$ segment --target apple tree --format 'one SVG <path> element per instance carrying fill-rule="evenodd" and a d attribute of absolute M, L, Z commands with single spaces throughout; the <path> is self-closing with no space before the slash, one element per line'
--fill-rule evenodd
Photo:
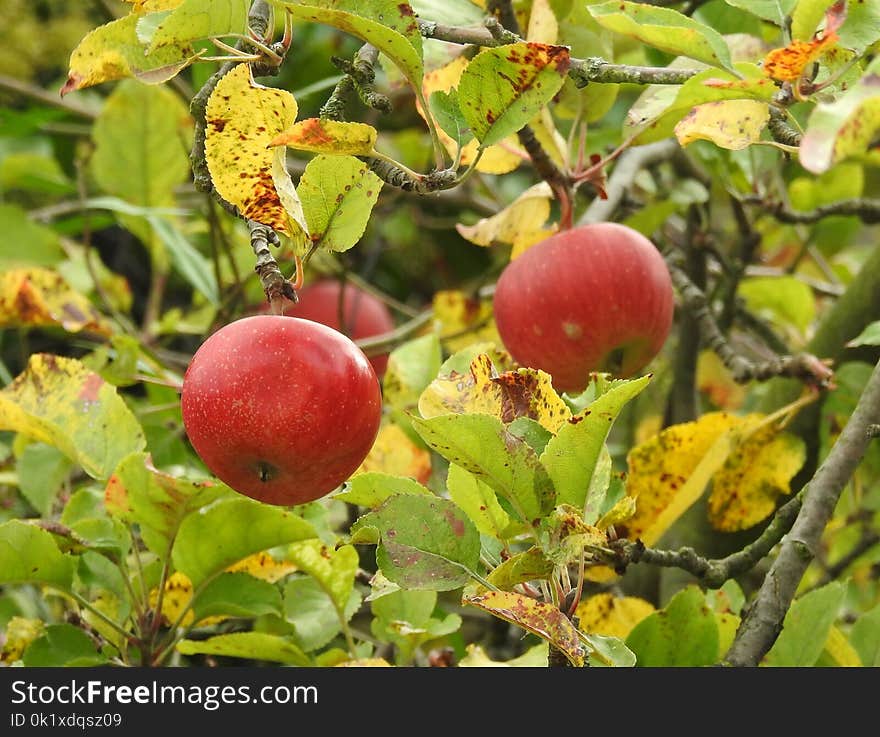
<path fill-rule="evenodd" d="M 6 2 L 0 16 L 11 35 L 0 55 L 0 223 L 0 630 L 4 665 L 220 665 L 244 662 L 294 665 L 805 666 L 879 663 L 880 447 L 880 153 L 880 0 L 676 0 L 661 2 L 538 0 L 135 0 L 76 4 Z"/>

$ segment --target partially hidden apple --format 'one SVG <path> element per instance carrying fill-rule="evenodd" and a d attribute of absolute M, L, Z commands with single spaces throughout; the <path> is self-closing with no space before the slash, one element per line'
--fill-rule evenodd
<path fill-rule="evenodd" d="M 284 314 L 321 323 L 346 334 L 354 340 L 371 337 L 389 332 L 395 327 L 393 318 L 387 306 L 378 298 L 354 284 L 346 281 L 343 285 L 337 279 L 322 279 L 305 286 L 298 292 L 299 302 L 285 310 Z M 382 376 L 387 366 L 388 353 L 369 357 L 377 376 Z M 340 324 L 340 294 L 342 294 L 342 321 Z"/>
<path fill-rule="evenodd" d="M 497 282 L 493 304 L 498 331 L 506 348 L 519 363 L 551 373 L 555 388 L 571 392 L 586 388 L 590 372 L 607 371 L 619 377 L 631 376 L 645 367 L 659 352 L 670 332 L 674 309 L 674 293 L 667 266 L 653 243 L 635 230 L 617 223 L 595 223 L 561 231 L 533 246 L 508 265 Z"/>
<path fill-rule="evenodd" d="M 196 351 L 185 374 L 181 397 L 182 415 L 188 438 L 207 467 L 221 480 L 240 493 L 263 502 L 280 505 L 301 504 L 325 496 L 349 477 L 366 457 L 378 433 L 382 411 L 380 387 L 375 372 L 362 351 L 347 336 L 316 322 L 286 316 L 256 315 L 229 323 L 210 336 Z"/>

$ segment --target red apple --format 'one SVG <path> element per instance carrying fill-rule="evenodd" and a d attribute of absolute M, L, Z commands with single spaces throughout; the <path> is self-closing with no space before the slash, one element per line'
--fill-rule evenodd
<path fill-rule="evenodd" d="M 668 269 L 656 247 L 637 231 L 616 223 L 597 223 L 561 231 L 530 248 L 506 267 L 496 285 L 494 308 L 498 330 L 505 346 L 520 364 L 549 372 L 558 390 L 579 391 L 587 386 L 590 371 L 607 371 L 620 377 L 630 376 L 641 370 L 656 356 L 670 332 L 674 308 L 674 293 Z"/>
<path fill-rule="evenodd" d="M 315 322 L 285 316 L 257 315 L 227 324 L 208 338 L 193 357 L 184 378 L 181 401 L 183 420 L 191 444 L 210 470 L 234 490 L 260 501 L 280 505 L 302 504 L 328 494 L 355 471 L 367 455 L 378 432 L 382 410 L 378 379 L 363 352 L 341 333 Z"/>
<path fill-rule="evenodd" d="M 395 327 L 393 318 L 387 306 L 382 301 L 354 284 L 346 282 L 343 288 L 337 279 L 323 279 L 307 285 L 298 292 L 299 302 L 285 310 L 284 314 L 321 323 L 346 334 L 354 340 L 371 337 L 389 332 Z M 387 367 L 388 353 L 374 356 L 369 359 L 377 375 L 381 376 Z M 343 325 L 339 320 L 339 303 L 341 290 L 343 290 Z"/>

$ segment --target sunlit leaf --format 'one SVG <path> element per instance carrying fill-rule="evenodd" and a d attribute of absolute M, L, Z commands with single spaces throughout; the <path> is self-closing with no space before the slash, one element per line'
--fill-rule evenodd
<path fill-rule="evenodd" d="M 0 327 L 60 327 L 71 333 L 85 331 L 108 336 L 112 330 L 108 322 L 86 297 L 73 290 L 57 271 L 35 267 L 8 270 L 0 274 Z"/>
<path fill-rule="evenodd" d="M 769 318 L 778 324 L 795 326 L 803 335 L 815 317 L 816 313 L 816 302 L 811 288 L 794 276 L 781 276 L 779 277 L 749 277 L 740 283 L 738 292 L 750 309 Z"/>
<path fill-rule="evenodd" d="M 570 410 L 552 387 L 549 375 L 542 371 L 531 369 L 519 369 L 498 374 L 488 354 L 481 354 L 474 359 L 467 374 L 452 373 L 434 380 L 422 394 L 419 400 L 419 411 L 425 419 L 448 413 L 476 413 L 491 414 L 507 425 L 519 417 L 532 418 L 553 433 L 570 417 Z"/>
<path fill-rule="evenodd" d="M 464 469 L 454 464 L 450 464 L 447 479 L 447 488 L 450 497 L 469 517 L 481 534 L 502 539 L 510 528 L 511 520 L 499 503 L 496 495 L 492 488 Z"/>
<path fill-rule="evenodd" d="M 396 476 L 375 472 L 362 472 L 352 477 L 348 482 L 349 488 L 334 495 L 334 499 L 339 499 L 350 503 L 372 508 L 376 508 L 390 497 L 399 494 L 432 495 L 430 491 L 420 483 L 412 478 Z"/>
<path fill-rule="evenodd" d="M 258 85 L 253 81 L 249 64 L 239 64 L 221 79 L 208 99 L 206 110 L 207 126 L 205 148 L 207 164 L 216 191 L 224 200 L 237 207 L 242 216 L 268 226 L 279 232 L 293 237 L 307 230 L 301 204 L 286 168 L 286 148 L 271 146 L 271 141 L 294 123 L 298 108 L 294 97 L 287 91 Z"/>
<path fill-rule="evenodd" d="M 533 0 L 529 16 L 529 20 L 526 32 L 526 41 L 548 44 L 556 44 L 558 40 L 559 24 L 549 0 Z"/>
<path fill-rule="evenodd" d="M 288 638 L 261 632 L 236 632 L 211 637 L 205 640 L 182 640 L 176 646 L 177 651 L 184 655 L 192 655 L 201 654 L 243 658 L 253 660 L 260 660 L 296 666 L 310 666 L 311 662 L 308 656 Z"/>
<path fill-rule="evenodd" d="M 846 593 L 846 586 L 844 582 L 835 581 L 801 596 L 792 604 L 785 617 L 781 631 L 773 646 L 761 661 L 761 665 L 780 667 L 805 667 L 812 666 L 820 656 L 832 625 L 836 619 Z"/>
<path fill-rule="evenodd" d="M 673 9 L 620 0 L 611 1 L 588 6 L 588 10 L 596 21 L 605 29 L 628 36 L 660 50 L 679 56 L 686 56 L 711 65 L 731 69 L 730 51 L 723 37 L 715 30 Z"/>
<path fill-rule="evenodd" d="M 352 476 L 353 478 L 360 474 L 371 473 L 379 473 L 399 477 L 409 477 L 421 483 L 426 483 L 431 475 L 431 463 L 430 454 L 422 447 L 415 444 L 398 424 L 388 423 L 382 426 L 370 452 Z"/>
<path fill-rule="evenodd" d="M 580 640 L 577 630 L 572 623 L 557 606 L 513 592 L 499 592 L 492 591 L 463 598 L 464 603 L 477 607 L 511 623 L 515 624 L 545 640 L 562 652 L 574 666 L 583 666 L 586 655 L 586 651 Z"/>
<path fill-rule="evenodd" d="M 157 25 L 148 42 L 148 53 L 153 53 L 164 47 L 172 46 L 185 47 L 193 41 L 213 37 L 245 32 L 248 7 L 248 0 L 213 0 L 207 3 L 202 0 L 184 0 Z M 143 19 L 138 27 L 138 33 L 142 32 Z"/>
<path fill-rule="evenodd" d="M 532 43 L 518 43 L 483 50 L 468 65 L 462 74 L 458 89 L 463 113 L 475 136 L 483 147 L 495 144 L 521 129 L 546 105 L 561 88 L 570 65 L 569 51 L 566 47 Z"/>
<path fill-rule="evenodd" d="M 227 567 L 251 554 L 277 546 L 313 538 L 317 535 L 310 524 L 292 512 L 281 507 L 262 504 L 243 497 L 219 499 L 197 513 L 186 516 L 180 525 L 172 553 L 172 558 L 176 568 L 186 574 L 196 586 Z"/>
<path fill-rule="evenodd" d="M 312 244 L 333 251 L 344 251 L 354 246 L 362 236 L 383 184 L 377 175 L 370 171 L 363 162 L 352 156 L 334 156 L 318 155 L 309 162 L 299 182 L 298 190 L 308 227 L 307 232 Z"/>
<path fill-rule="evenodd" d="M 6 626 L 6 630 L 3 636 L 3 645 L 0 651 L 0 664 L 7 666 L 21 659 L 22 655 L 29 645 L 41 635 L 46 624 L 40 619 L 30 619 L 18 616 L 12 616 Z"/>
<path fill-rule="evenodd" d="M 532 581 L 549 579 L 555 568 L 554 563 L 546 557 L 540 548 L 533 547 L 523 552 L 518 553 L 505 560 L 491 572 L 487 578 L 488 582 L 503 590 L 510 590 L 518 584 Z"/>
<path fill-rule="evenodd" d="M 700 589 L 692 585 L 678 592 L 662 611 L 655 612 L 640 621 L 631 631 L 625 643 L 637 655 L 637 665 L 641 667 L 690 667 L 711 665 L 718 661 L 719 633 L 715 614 L 707 605 Z"/>
<path fill-rule="evenodd" d="M 355 575 L 358 567 L 358 553 L 352 545 L 345 545 L 334 549 L 317 540 L 308 540 L 293 544 L 288 550 L 288 557 L 303 571 L 313 577 L 327 594 L 340 614 L 344 611 L 353 588 Z"/>
<path fill-rule="evenodd" d="M 550 477 L 540 462 L 537 453 L 524 441 L 511 433 L 497 417 L 484 414 L 446 414 L 427 419 L 412 418 L 414 428 L 432 448 L 449 460 L 474 474 L 494 489 L 499 496 L 508 502 L 520 521 L 529 522 L 547 515 L 554 505 L 555 494 Z"/>
<path fill-rule="evenodd" d="M 357 122 L 348 122 L 317 118 L 308 118 L 297 122 L 270 142 L 272 146 L 284 145 L 298 150 L 335 155 L 370 155 L 374 149 L 377 137 L 377 130 L 369 125 Z"/>
<path fill-rule="evenodd" d="M 769 104 L 751 100 L 728 100 L 706 103 L 694 107 L 675 127 L 675 134 L 680 144 L 684 146 L 696 140 L 708 140 L 723 148 L 733 150 L 741 150 L 761 139 L 761 135 L 769 119 Z"/>
<path fill-rule="evenodd" d="M 466 583 L 479 564 L 480 546 L 479 533 L 464 513 L 450 501 L 438 498 L 405 494 L 391 497 L 378 508 L 360 518 L 352 528 L 352 542 L 379 542 L 376 558 L 378 565 L 387 578 L 405 588 L 441 591 L 458 588 Z"/>
<path fill-rule="evenodd" d="M 77 561 L 75 557 L 61 553 L 50 533 L 42 529 L 19 520 L 11 520 L 0 525 L 0 583 L 7 584 L 35 583 L 49 585 L 62 590 L 70 590 Z"/>
<path fill-rule="evenodd" d="M 108 384 L 98 375 L 88 370 L 78 360 L 47 354 L 33 354 L 29 359 L 27 369 L 0 393 L 0 429 L 11 430 L 56 447 L 81 466 L 93 478 L 106 479 L 120 460 L 130 452 L 142 449 L 145 443 L 143 432 L 135 418 L 113 386 Z"/>
<path fill-rule="evenodd" d="M 401 414 L 416 409 L 420 395 L 438 373 L 441 362 L 441 349 L 438 337 L 435 332 L 409 341 L 395 348 L 389 355 L 388 364 L 383 381 L 383 397 L 386 404 Z"/>
<path fill-rule="evenodd" d="M 501 343 L 492 314 L 492 307 L 489 301 L 479 299 L 457 290 L 440 290 L 434 293 L 432 306 L 435 324 L 439 324 L 440 337 L 449 352 L 455 352 L 478 341 Z"/>
<path fill-rule="evenodd" d="M 582 600 L 575 611 L 579 621 L 579 628 L 584 632 L 616 637 L 625 639 L 636 625 L 656 610 L 648 601 L 637 597 L 618 597 L 608 592 L 595 594 Z"/>
<path fill-rule="evenodd" d="M 255 578 L 271 583 L 275 583 L 297 570 L 296 565 L 284 560 L 278 560 L 268 553 L 264 551 L 249 556 L 228 567 L 227 572 L 241 572 L 246 573 Z"/>

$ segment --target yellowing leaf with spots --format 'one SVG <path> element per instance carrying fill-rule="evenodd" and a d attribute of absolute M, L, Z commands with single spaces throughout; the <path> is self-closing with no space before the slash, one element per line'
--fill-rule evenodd
<path fill-rule="evenodd" d="M 86 331 L 103 335 L 110 335 L 112 331 L 103 317 L 87 298 L 73 290 L 58 272 L 40 268 L 10 269 L 0 275 L 0 327 L 61 327 L 69 332 Z"/>
<path fill-rule="evenodd" d="M 377 137 L 377 130 L 369 125 L 357 122 L 345 122 L 316 118 L 308 118 L 298 122 L 271 141 L 270 145 L 274 146 L 285 145 L 291 148 L 318 153 L 345 155 L 370 155 L 374 149 Z"/>
<path fill-rule="evenodd" d="M 579 620 L 579 627 L 583 632 L 626 639 L 632 629 L 643 619 L 655 611 L 654 606 L 647 601 L 637 597 L 617 597 L 609 593 L 598 593 L 580 602 L 575 612 Z"/>
<path fill-rule="evenodd" d="M 265 551 L 249 556 L 230 566 L 226 571 L 247 573 L 255 578 L 271 583 L 275 583 L 297 570 L 297 566 L 289 561 L 278 560 Z"/>
<path fill-rule="evenodd" d="M 106 479 L 121 459 L 130 453 L 145 448 L 145 439 L 141 427 L 115 388 L 75 359 L 46 354 L 32 354 L 25 370 L 0 392 L 0 430 L 10 430 L 54 446 L 77 463 L 93 478 Z"/>
<path fill-rule="evenodd" d="M 769 77 L 776 80 L 793 82 L 799 79 L 807 66 L 819 58 L 826 50 L 836 45 L 838 38 L 836 31 L 840 28 L 846 17 L 845 3 L 837 2 L 828 9 L 825 18 L 825 26 L 821 36 L 816 35 L 809 41 L 794 39 L 786 47 L 774 49 L 767 54 L 763 63 L 763 71 Z"/>
<path fill-rule="evenodd" d="M 469 372 L 465 374 L 454 372 L 434 380 L 421 395 L 418 406 L 421 414 L 426 419 L 450 413 L 458 414 L 475 413 L 489 414 L 499 418 L 505 423 L 513 422 L 517 417 L 527 417 L 534 420 L 551 432 L 555 432 L 571 415 L 569 408 L 553 389 L 549 375 L 542 371 L 531 369 L 519 369 L 498 374 L 488 354 L 480 354 L 471 363 Z"/>
<path fill-rule="evenodd" d="M 627 456 L 629 471 L 627 482 L 627 494 L 636 498 L 636 513 L 618 532 L 631 539 L 639 538 L 647 545 L 653 545 L 670 526 L 677 519 L 700 497 L 713 474 L 720 469 L 733 449 L 735 432 L 743 427 L 745 419 L 727 413 L 716 412 L 703 415 L 699 420 L 668 427 L 653 438 L 633 448 Z"/>
<path fill-rule="evenodd" d="M 133 4 L 133 11 L 140 12 L 155 12 L 176 9 L 184 0 L 124 0 Z"/>
<path fill-rule="evenodd" d="M 515 170 L 524 159 L 524 153 L 519 152 L 519 145 L 516 137 L 512 136 L 500 144 L 487 147 L 476 167 L 477 171 L 489 174 L 503 174 Z M 449 63 L 424 75 L 422 85 L 424 99 L 430 99 L 432 93 L 438 91 L 447 92 L 457 87 L 463 73 L 469 62 L 464 56 L 459 56 Z M 472 139 L 462 148 L 460 164 L 466 166 L 472 163 L 479 147 L 478 141 Z M 457 142 L 442 130 L 438 130 L 439 138 L 452 157 L 457 152 Z M 416 106 L 423 119 L 425 114 L 421 106 Z"/>
<path fill-rule="evenodd" d="M 397 424 L 388 423 L 382 426 L 370 452 L 353 475 L 372 472 L 378 472 L 400 477 L 409 477 L 425 484 L 431 475 L 431 465 L 430 454 L 424 448 L 417 446 Z"/>
<path fill-rule="evenodd" d="M 237 208 L 243 217 L 266 225 L 278 232 L 295 238 L 307 230 L 301 203 L 286 168 L 286 148 L 272 148 L 271 141 L 293 124 L 297 113 L 297 103 L 292 95 L 284 90 L 254 84 L 248 64 L 239 64 L 218 82 L 208 101 L 206 109 L 206 160 L 215 189 L 222 198 Z"/>
<path fill-rule="evenodd" d="M 137 24 L 142 16 L 136 10 L 127 16 L 98 27 L 85 36 L 70 56 L 68 78 L 61 90 L 61 95 L 105 82 L 134 76 L 144 82 L 158 84 L 173 77 L 196 58 L 191 47 L 168 46 L 147 54 L 137 35 Z"/>
<path fill-rule="evenodd" d="M 501 340 L 494 321 L 491 303 L 465 294 L 456 290 L 442 290 L 435 293 L 432 305 L 435 322 L 440 324 L 440 337 L 448 350 L 454 353 L 476 342 L 492 342 L 500 344 Z"/>
<path fill-rule="evenodd" d="M 27 647 L 43 633 L 45 625 L 43 621 L 38 619 L 30 619 L 14 615 L 7 623 L 3 644 L 0 650 L 0 664 L 8 666 L 16 661 L 20 660 Z"/>
<path fill-rule="evenodd" d="M 708 500 L 708 513 L 710 522 L 716 529 L 726 532 L 733 532 L 749 528 L 767 518 L 775 511 L 778 499 L 791 493 L 790 481 L 802 466 L 806 458 L 806 451 L 803 439 L 788 433 L 781 433 L 771 424 L 756 431 L 737 447 L 714 477 L 712 491 Z"/>
<path fill-rule="evenodd" d="M 193 593 L 193 587 L 189 578 L 183 573 L 175 572 L 166 580 L 161 605 L 161 615 L 164 623 L 168 625 L 177 623 L 182 614 L 184 616 L 179 625 L 190 626 L 194 620 L 194 615 L 190 607 Z M 154 586 L 149 595 L 149 606 L 154 609 L 159 605 L 159 588 Z"/>
<path fill-rule="evenodd" d="M 486 247 L 498 244 L 513 244 L 512 258 L 516 257 L 529 247 L 548 237 L 556 231 L 556 225 L 549 226 L 545 225 L 550 216 L 553 194 L 547 182 L 542 182 L 529 188 L 504 209 L 492 216 L 485 218 L 470 226 L 459 224 L 455 227 L 460 235 L 474 244 Z"/>
<path fill-rule="evenodd" d="M 674 132 L 679 142 L 683 147 L 697 140 L 708 140 L 720 147 L 730 150 L 741 150 L 761 139 L 761 135 L 769 119 L 769 104 L 760 101 L 750 100 L 722 100 L 697 105 L 675 125 Z"/>
<path fill-rule="evenodd" d="M 586 654 L 577 630 L 569 619 L 553 604 L 540 601 L 515 592 L 492 591 L 462 598 L 463 602 L 476 607 L 504 620 L 517 625 L 545 640 L 560 650 L 574 666 L 579 667 L 584 664 Z"/>
<path fill-rule="evenodd" d="M 697 366 L 697 385 L 699 390 L 706 395 L 715 407 L 724 410 L 735 410 L 741 406 L 745 398 L 746 392 L 744 387 L 733 379 L 731 374 L 714 351 L 706 350 L 699 354 Z M 659 431 L 659 427 L 654 431 Z"/>

